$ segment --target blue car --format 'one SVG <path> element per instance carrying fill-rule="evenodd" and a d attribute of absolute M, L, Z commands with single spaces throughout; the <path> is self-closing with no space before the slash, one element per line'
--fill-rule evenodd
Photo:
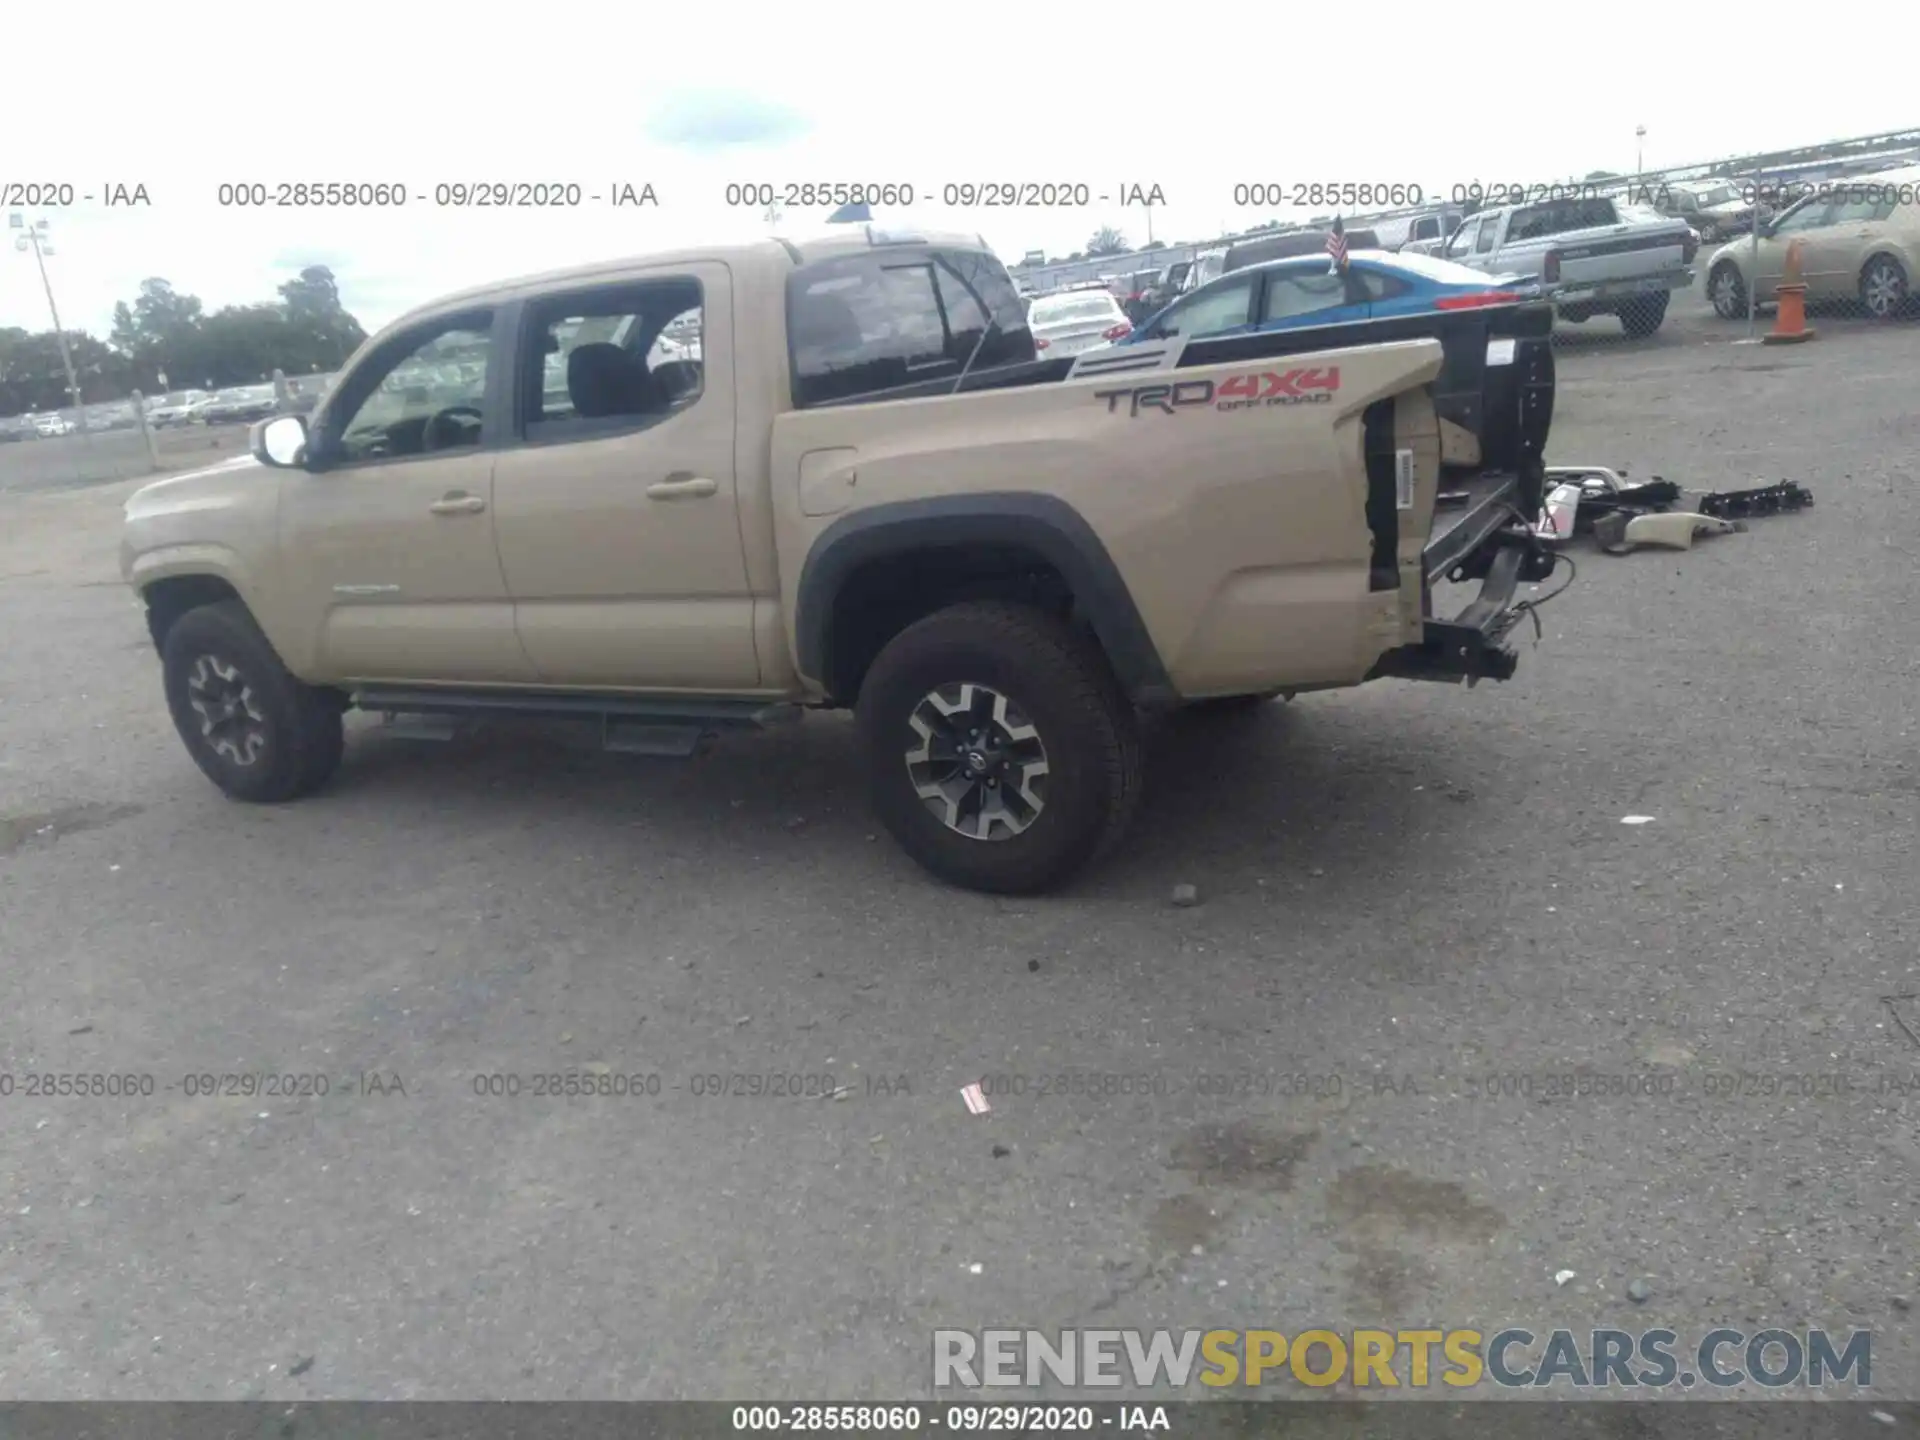
<path fill-rule="evenodd" d="M 1346 271 L 1335 271 L 1327 254 L 1314 254 L 1266 262 L 1222 275 L 1151 316 L 1116 344 L 1121 346 L 1174 339 L 1193 340 L 1408 319 L 1538 300 L 1540 284 L 1530 277 L 1497 277 L 1435 257 L 1371 250 L 1352 251 Z"/>

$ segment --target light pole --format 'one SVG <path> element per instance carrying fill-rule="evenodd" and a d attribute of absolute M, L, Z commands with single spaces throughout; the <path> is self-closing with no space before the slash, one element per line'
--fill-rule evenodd
<path fill-rule="evenodd" d="M 48 221 L 41 219 L 29 225 L 20 211 L 9 214 L 9 228 L 22 232 L 15 239 L 15 249 L 22 252 L 31 251 L 34 255 L 47 300 L 68 383 L 69 393 L 76 410 L 77 424 L 84 441 L 90 435 L 83 397 L 72 360 L 68 341 L 61 323 L 44 260 L 47 255 L 54 253 L 48 235 Z"/>
<path fill-rule="evenodd" d="M 1641 187 L 1644 167 L 1644 139 L 1647 132 L 1645 125 L 1638 125 L 1635 132 L 1636 136 L 1636 188 Z"/>

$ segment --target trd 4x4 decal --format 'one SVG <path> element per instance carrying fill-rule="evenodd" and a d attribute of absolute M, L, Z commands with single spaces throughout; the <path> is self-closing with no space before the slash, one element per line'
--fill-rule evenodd
<path fill-rule="evenodd" d="M 1278 405 L 1328 403 L 1341 384 L 1338 366 L 1276 371 L 1252 372 L 1231 376 L 1219 381 L 1197 379 L 1096 391 L 1093 398 L 1106 400 L 1109 414 L 1117 413 L 1123 401 L 1131 418 L 1148 411 L 1172 414 L 1185 408 L 1212 407 L 1222 412 Z"/>

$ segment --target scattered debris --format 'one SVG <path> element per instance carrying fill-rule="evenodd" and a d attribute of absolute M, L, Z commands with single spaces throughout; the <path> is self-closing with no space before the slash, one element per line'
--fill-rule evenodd
<path fill-rule="evenodd" d="M 996 1143 L 991 1148 L 990 1153 L 993 1158 L 1007 1158 L 1012 1152 L 1010 1148 L 1004 1145 Z"/>
<path fill-rule="evenodd" d="M 1627 1284 L 1626 1291 L 1627 1297 L 1636 1304 L 1644 1303 L 1651 1298 L 1653 1292 L 1651 1284 L 1645 1278 L 1636 1278 Z"/>
<path fill-rule="evenodd" d="M 1604 551 L 1620 555 L 1641 544 L 1676 549 L 1689 549 L 1697 535 L 1743 532 L 1739 517 L 1776 514 L 1811 506 L 1812 493 L 1792 480 L 1745 490 L 1704 494 L 1693 511 L 1674 511 L 1682 496 L 1681 487 L 1659 476 L 1638 484 L 1625 484 L 1626 472 L 1595 466 L 1560 466 L 1546 468 L 1545 479 L 1554 486 L 1533 528 L 1537 537 L 1558 543 L 1575 534 L 1591 534 Z"/>
<path fill-rule="evenodd" d="M 1554 1276 L 1554 1283 L 1558 1286 L 1564 1287 L 1569 1282 L 1577 1277 L 1576 1272 L 1570 1269 L 1564 1269 L 1557 1272 Z"/>
<path fill-rule="evenodd" d="M 1897 1423 L 1895 1417 L 1888 1412 L 1876 1409 L 1870 1412 L 1872 1419 L 1889 1426 Z"/>
<path fill-rule="evenodd" d="M 1739 522 L 1720 519 L 1695 512 L 1672 511 L 1637 515 L 1628 519 L 1621 533 L 1621 543 L 1628 547 L 1643 545 L 1682 550 L 1691 549 L 1696 536 L 1744 532 L 1745 526 Z"/>
<path fill-rule="evenodd" d="M 1027 963 L 1027 969 L 1031 972 L 1038 972 L 1041 967 L 1041 962 L 1037 959 L 1029 959 Z"/>
<path fill-rule="evenodd" d="M 1813 503 L 1812 493 L 1794 481 L 1783 481 L 1777 484 L 1738 491 L 1710 493 L 1701 498 L 1698 508 L 1701 513 L 1718 518 L 1731 518 L 1776 514 L 1810 507 Z"/>
<path fill-rule="evenodd" d="M 1620 823 L 1632 826 L 1636 826 L 1651 823 L 1656 817 L 1644 815 L 1628 815 L 1623 817 Z"/>
<path fill-rule="evenodd" d="M 1174 885 L 1171 898 L 1172 904 L 1178 907 L 1191 907 L 1197 904 L 1199 899 L 1196 885 L 1183 883 Z"/>
<path fill-rule="evenodd" d="M 961 1088 L 961 1093 L 970 1114 L 979 1115 L 990 1113 L 992 1108 L 984 1094 L 981 1082 L 975 1081 Z"/>
<path fill-rule="evenodd" d="M 298 1376 L 304 1374 L 312 1368 L 315 1362 L 315 1357 L 310 1355 L 299 1359 L 290 1366 L 288 1372 L 289 1376 Z"/>
<path fill-rule="evenodd" d="M 76 1036 L 91 1033 L 94 1028 L 91 1023 L 81 1025 L 68 1031 L 69 1036 Z"/>
<path fill-rule="evenodd" d="M 1533 529 L 1536 536 L 1556 542 L 1571 539 L 1574 535 L 1582 498 L 1582 486 L 1574 483 L 1564 483 L 1555 487 L 1547 496 L 1545 510 Z"/>
<path fill-rule="evenodd" d="M 1896 1295 L 1890 1298 L 1890 1302 L 1894 1309 L 1903 1313 L 1911 1311 L 1911 1300 L 1905 1296 Z"/>
<path fill-rule="evenodd" d="M 978 1262 L 973 1262 L 968 1267 L 969 1273 L 976 1275 L 982 1274 L 984 1266 Z"/>

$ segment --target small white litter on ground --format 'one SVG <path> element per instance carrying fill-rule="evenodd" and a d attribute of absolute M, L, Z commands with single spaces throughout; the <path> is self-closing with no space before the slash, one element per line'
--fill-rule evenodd
<path fill-rule="evenodd" d="M 962 1087 L 961 1093 L 970 1114 L 979 1115 L 990 1113 L 991 1106 L 984 1094 L 981 1083 L 977 1081 Z"/>
<path fill-rule="evenodd" d="M 1627 825 L 1640 825 L 1651 823 L 1655 817 L 1643 815 L 1628 815 L 1623 817 L 1620 823 Z"/>
<path fill-rule="evenodd" d="M 1570 1269 L 1563 1269 L 1553 1276 L 1556 1286 L 1563 1286 L 1572 1280 L 1576 1278 L 1576 1272 Z"/>

